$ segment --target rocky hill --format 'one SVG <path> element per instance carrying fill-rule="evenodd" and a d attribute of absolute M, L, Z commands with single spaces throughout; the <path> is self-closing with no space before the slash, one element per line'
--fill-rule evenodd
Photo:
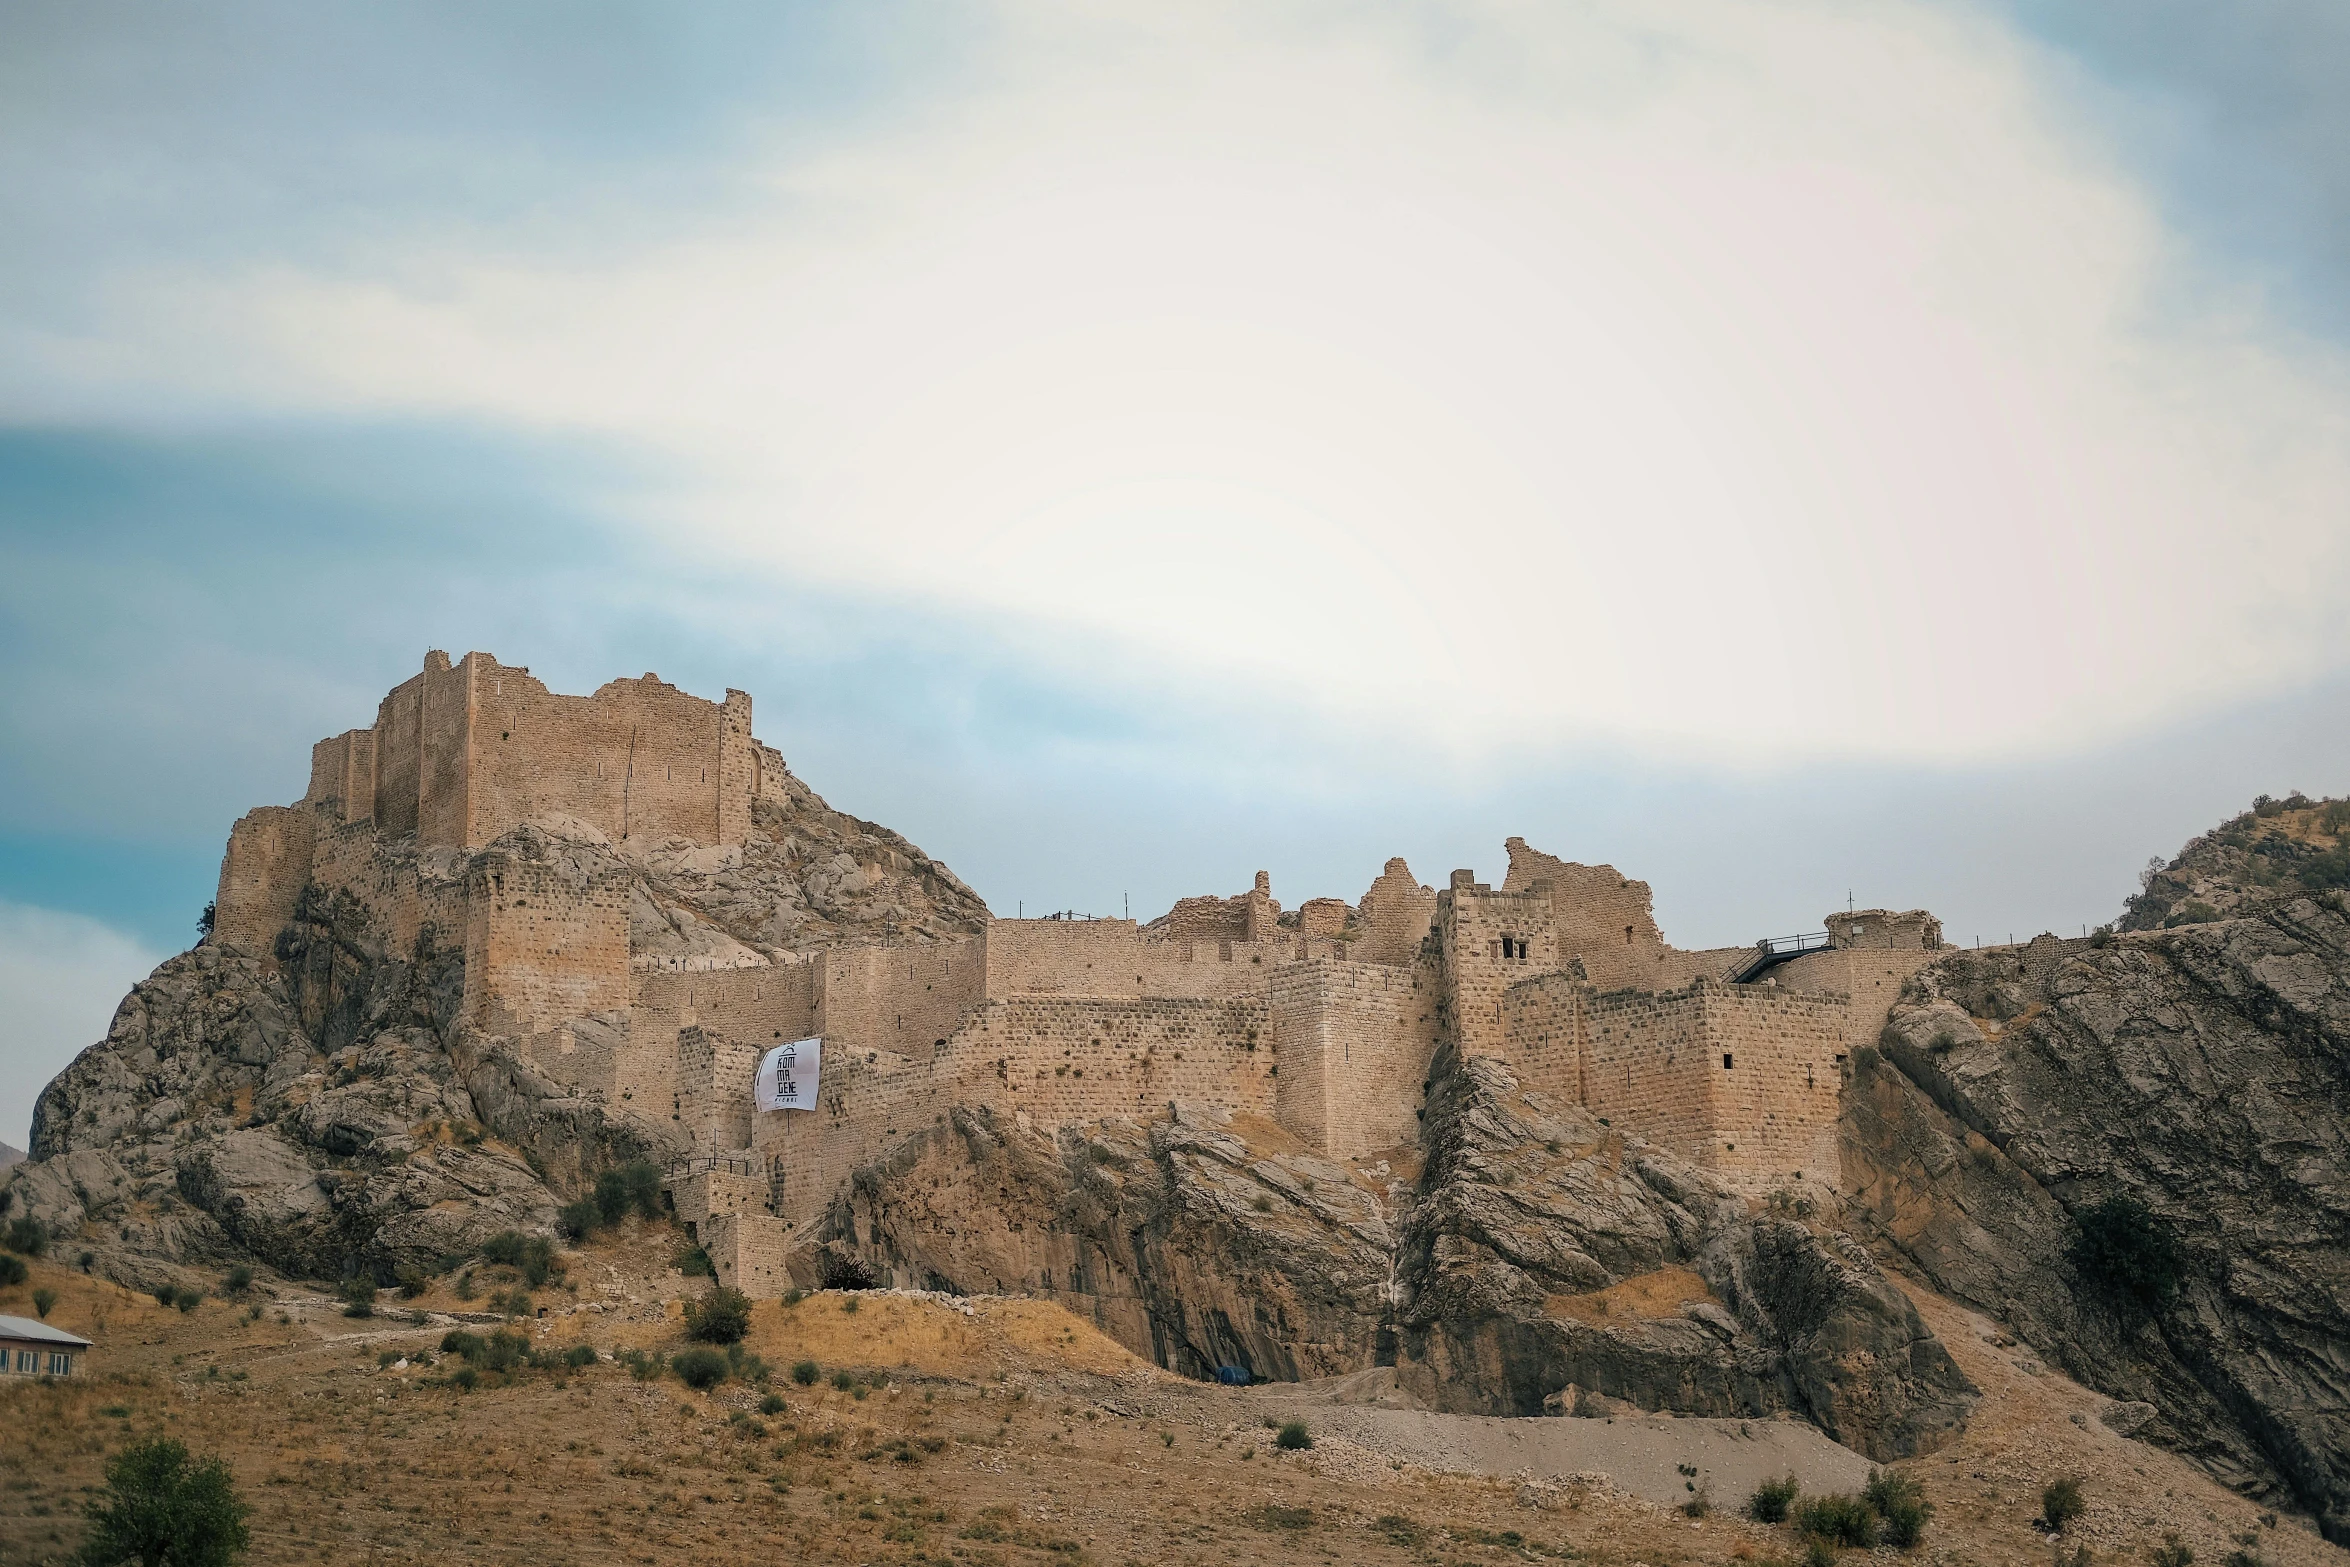
<path fill-rule="evenodd" d="M 2019 1337 L 2082 1381 L 2145 1409 L 2146 1435 L 2194 1457 L 2240 1491 L 2315 1513 L 2332 1539 L 2350 1538 L 2350 897 L 2333 891 L 2237 900 L 2232 917 L 2152 931 L 1950 956 L 1917 976 L 1884 1033 L 1882 1058 L 1864 1057 L 1848 1096 L 1843 1145 L 1853 1213 L 1886 1248 L 1946 1292 L 1998 1315 Z M 2208 839 L 2181 862 L 2213 864 Z"/>
<path fill-rule="evenodd" d="M 2281 800 L 2262 795 L 2249 810 L 2188 843 L 2174 860 L 2149 864 L 2140 893 L 2132 896 L 2117 929 L 2148 930 L 2226 918 L 2252 905 L 2295 891 L 2323 891 L 2350 888 L 2350 800 L 2312 800 L 2297 792 Z"/>
<path fill-rule="evenodd" d="M 245 1257 L 299 1277 L 334 1280 L 360 1270 L 387 1282 L 471 1253 L 502 1228 L 551 1229 L 560 1200 L 615 1163 L 670 1153 L 668 1124 L 574 1095 L 534 1070 L 507 1041 L 456 1027 L 463 953 L 429 940 L 398 950 L 353 899 L 310 890 L 276 943 L 277 974 L 252 955 L 212 941 L 166 961 L 123 1000 L 104 1040 L 79 1056 L 37 1100 L 30 1160 L 9 1172 L 8 1200 L 87 1253 L 92 1270 L 144 1289 Z M 520 826 L 481 852 L 557 867 L 580 878 L 617 871 L 629 879 L 632 941 L 653 954 L 712 962 L 855 942 L 918 940 L 979 929 L 986 905 L 946 868 L 897 834 L 835 811 L 796 778 L 784 778 L 780 799 L 762 796 L 739 856 L 666 840 L 615 845 L 587 824 L 561 821 Z M 467 855 L 388 839 L 382 873 L 463 877 Z"/>

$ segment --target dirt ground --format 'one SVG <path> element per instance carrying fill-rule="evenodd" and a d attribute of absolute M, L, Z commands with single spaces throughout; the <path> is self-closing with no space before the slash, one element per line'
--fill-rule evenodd
<path fill-rule="evenodd" d="M 670 1269 L 676 1232 L 632 1224 L 570 1256 L 568 1286 L 538 1290 L 519 1326 L 541 1347 L 594 1346 L 594 1365 L 482 1374 L 470 1392 L 448 1380 L 455 1360 L 420 1365 L 454 1324 L 491 1331 L 486 1295 L 514 1282 L 503 1270 L 479 1269 L 468 1300 L 449 1282 L 362 1319 L 306 1288 L 269 1281 L 182 1312 L 57 1267 L 36 1263 L 30 1285 L 0 1292 L 0 1312 L 31 1315 L 30 1286 L 58 1291 L 48 1320 L 98 1341 L 83 1378 L 0 1384 L 0 1564 L 64 1562 L 107 1455 L 134 1437 L 164 1431 L 227 1459 L 253 1512 L 256 1563 L 953 1563 L 976 1567 L 1040 1564 L 1471 1563 L 1577 1558 L 1600 1564 L 1766 1563 L 1801 1559 L 1790 1531 L 1732 1517 L 1747 1481 L 1705 1443 L 1781 1441 L 1797 1473 L 1866 1474 L 1804 1427 L 1670 1420 L 1484 1422 L 1412 1411 L 1372 1386 L 1216 1389 L 1163 1374 L 1049 1302 L 829 1293 L 756 1307 L 746 1349 L 769 1370 L 764 1386 L 733 1377 L 706 1394 L 603 1356 L 681 1348 L 683 1300 L 710 1287 Z M 2089 1544 L 2095 1561 L 2133 1560 L 2175 1528 L 2209 1567 L 2246 1548 L 2280 1567 L 2350 1567 L 2349 1559 L 2288 1518 L 2273 1526 L 2183 1462 L 2098 1424 L 2104 1399 L 2030 1366 L 1990 1325 L 1922 1294 L 1918 1304 L 1987 1395 L 1980 1418 L 1952 1450 L 1908 1463 L 1938 1508 L 1918 1563 L 2048 1563 L 2052 1544 L 2029 1528 L 2041 1485 L 2061 1472 L 2082 1476 L 2090 1512 L 2063 1544 Z M 1660 1504 L 1685 1463 L 1711 1484 L 1714 1512 L 1697 1518 Z M 1269 1423 L 1296 1417 L 1315 1433 L 1311 1450 L 1280 1452 Z M 389 1315 L 436 1312 L 422 1327 Z"/>

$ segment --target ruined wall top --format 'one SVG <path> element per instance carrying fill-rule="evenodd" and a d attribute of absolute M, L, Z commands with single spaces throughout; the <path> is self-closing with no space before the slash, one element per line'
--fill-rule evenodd
<path fill-rule="evenodd" d="M 1891 911 L 1882 908 L 1829 914 L 1824 920 L 1833 947 L 1844 949 L 1877 948 L 1936 951 L 1943 945 L 1942 923 L 1927 910 Z"/>
<path fill-rule="evenodd" d="M 750 696 L 730 689 L 721 703 L 697 698 L 649 674 L 610 682 L 584 697 L 554 693 L 525 669 L 475 651 L 453 664 L 444 652 L 432 650 L 420 673 L 394 688 L 379 705 L 375 725 L 318 743 L 306 800 L 346 821 L 371 820 L 387 836 L 414 833 L 425 843 L 478 848 L 525 821 L 566 816 L 616 841 L 633 837 L 676 837 L 707 846 L 742 842 L 762 763 L 751 733 Z"/>

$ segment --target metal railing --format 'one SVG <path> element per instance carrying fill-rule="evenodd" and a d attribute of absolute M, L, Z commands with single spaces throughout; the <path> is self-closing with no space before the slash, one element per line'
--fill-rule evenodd
<path fill-rule="evenodd" d="M 1743 983 L 1780 964 L 1805 954 L 1828 949 L 1831 945 L 1831 935 L 1827 930 L 1780 937 L 1758 938 L 1753 952 L 1731 968 L 1724 978 L 1733 983 Z"/>

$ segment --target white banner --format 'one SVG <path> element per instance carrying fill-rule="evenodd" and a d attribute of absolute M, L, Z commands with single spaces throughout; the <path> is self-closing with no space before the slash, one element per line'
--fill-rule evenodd
<path fill-rule="evenodd" d="M 822 1039 L 810 1038 L 775 1046 L 762 1057 L 754 1079 L 755 1103 L 760 1111 L 816 1109 Z"/>

